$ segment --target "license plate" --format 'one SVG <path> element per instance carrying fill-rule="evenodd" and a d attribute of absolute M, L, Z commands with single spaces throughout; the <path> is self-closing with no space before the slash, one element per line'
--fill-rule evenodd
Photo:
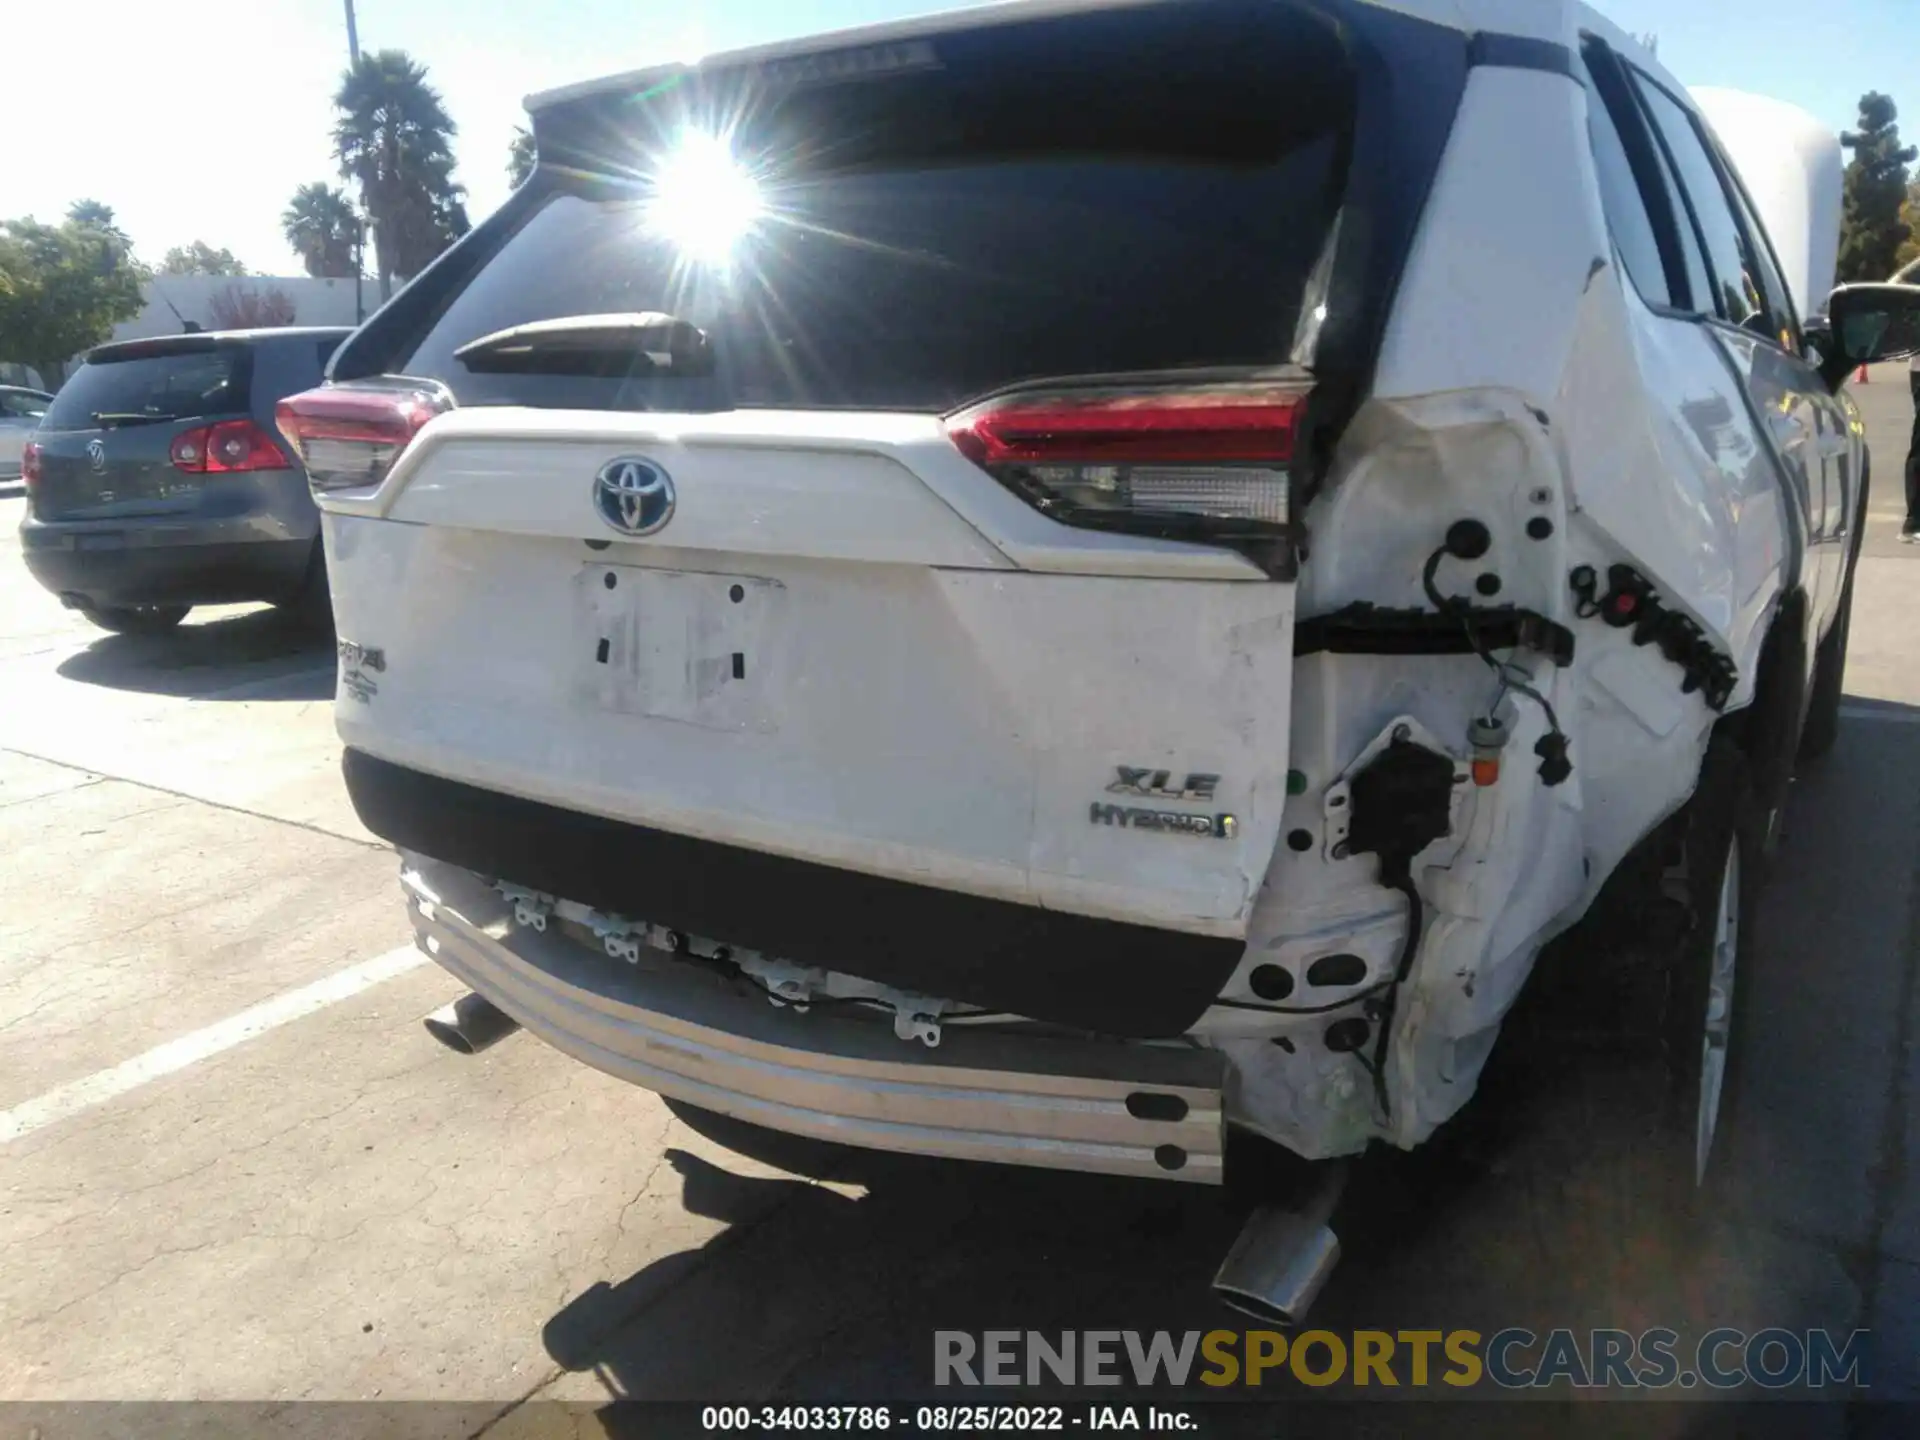
<path fill-rule="evenodd" d="M 575 671 L 578 692 L 586 703 L 608 711 L 667 719 L 716 729 L 769 731 L 776 728 L 768 680 L 775 658 L 769 641 L 785 588 L 778 582 L 753 577 L 611 565 L 588 565 L 576 576 Z"/>

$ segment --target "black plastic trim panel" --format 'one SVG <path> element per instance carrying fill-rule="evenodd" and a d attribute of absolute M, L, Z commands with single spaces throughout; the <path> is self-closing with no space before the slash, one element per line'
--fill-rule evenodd
<path fill-rule="evenodd" d="M 498 793 L 404 767 L 349 747 L 343 757 L 343 774 L 357 814 L 370 831 L 399 846 L 493 877 L 721 942 L 906 989 L 1116 1036 L 1171 1037 L 1183 1033 L 1204 1013 L 1240 961 L 1243 942 L 1038 909 L 664 832 Z M 1207 843 L 1142 833 L 1142 844 Z"/>
<path fill-rule="evenodd" d="M 1558 668 L 1572 664 L 1576 642 L 1571 630 L 1534 611 L 1509 606 L 1476 608 L 1454 613 L 1381 607 L 1358 601 L 1338 611 L 1297 621 L 1294 648 L 1296 656 L 1318 653 L 1393 655 L 1447 655 L 1476 653 L 1475 641 L 1487 651 L 1527 647 L 1549 657 Z"/>
<path fill-rule="evenodd" d="M 1533 70 L 1559 75 L 1579 81 L 1571 50 L 1557 42 L 1494 32 L 1482 32 L 1475 35 L 1469 45 L 1468 63 L 1471 68 L 1489 67 Z"/>

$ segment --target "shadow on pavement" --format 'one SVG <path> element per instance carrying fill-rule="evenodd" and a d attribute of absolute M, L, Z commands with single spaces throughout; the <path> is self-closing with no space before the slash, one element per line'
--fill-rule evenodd
<path fill-rule="evenodd" d="M 1650 1144 L 1669 1069 L 1656 1046 L 1628 1040 L 1636 978 L 1632 944 L 1572 937 L 1550 948 L 1508 1024 L 1474 1101 L 1416 1153 L 1379 1148 L 1362 1159 L 1336 1221 L 1345 1254 L 1310 1323 L 1326 1330 L 1432 1330 L 1675 1329 L 1682 1358 L 1713 1327 L 1831 1329 L 1840 1340 L 1871 1323 L 1881 1236 L 1896 1213 L 1905 974 L 1912 958 L 1907 914 L 1920 829 L 1920 790 L 1885 778 L 1920 774 L 1920 726 L 1851 721 L 1840 751 L 1801 778 L 1740 982 L 1751 987 L 1751 1022 L 1736 1048 L 1725 1183 L 1698 1200 L 1663 1176 Z M 1444 1385 L 1390 1396 L 1343 1386 L 1310 1394 L 1286 1375 L 1263 1391 L 1087 1389 L 965 1390 L 934 1385 L 935 1331 L 1244 1330 L 1252 1325 L 1214 1301 L 1207 1286 L 1245 1211 L 1233 1191 L 882 1156 L 797 1141 L 676 1106 L 702 1134 L 795 1174 L 856 1181 L 864 1195 L 790 1179 L 747 1178 L 678 1152 L 686 1208 L 734 1225 L 711 1242 L 579 1295 L 553 1318 L 543 1335 L 552 1359 L 619 1397 L 738 1402 L 1086 1400 L 1348 1399 L 1373 1418 L 1359 1425 L 1289 1416 L 1285 1433 L 1788 1435 L 1880 1433 L 1832 1405 L 1727 1406 L 1704 1387 L 1662 1390 L 1658 1407 L 1547 1403 L 1383 1409 L 1378 1400 L 1447 1399 Z M 1513 1397 L 1486 1383 L 1451 1399 Z"/>
<path fill-rule="evenodd" d="M 206 700 L 320 700 L 333 696 L 332 636 L 316 626 L 275 609 L 263 608 L 198 622 L 193 617 L 171 633 L 155 636 L 106 634 L 62 662 L 56 669 L 66 679 L 115 689 Z"/>

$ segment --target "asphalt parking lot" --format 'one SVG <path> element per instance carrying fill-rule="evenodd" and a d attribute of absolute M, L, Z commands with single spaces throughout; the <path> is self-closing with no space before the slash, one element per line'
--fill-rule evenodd
<path fill-rule="evenodd" d="M 101 636 L 37 589 L 17 560 L 18 487 L 0 491 L 0 1336 L 0 1399 L 442 1400 L 434 1424 L 449 1435 L 534 1425 L 527 1400 L 845 1398 L 928 1394 L 935 1329 L 1203 1328 L 1232 1323 L 1205 1284 L 1239 1222 L 1215 1191 L 919 1163 L 868 1164 L 825 1178 L 737 1154 L 694 1131 L 655 1097 L 587 1070 L 524 1036 L 466 1060 L 434 1046 L 416 1022 L 459 988 L 412 949 L 392 854 L 358 827 L 338 780 L 330 649 L 263 609 L 206 610 L 167 639 Z M 1888 371 L 1860 390 L 1880 477 L 1859 577 L 1845 724 L 1836 754 L 1798 782 L 1748 977 L 1757 999 L 1734 1134 L 1735 1195 L 1697 1231 L 1645 1198 L 1633 1077 L 1620 1075 L 1603 1024 L 1549 1008 L 1523 1028 L 1524 1054 L 1431 1153 L 1363 1164 L 1341 1229 L 1349 1252 L 1313 1319 L 1331 1328 L 1867 1327 L 1875 1394 L 1920 1398 L 1920 1181 L 1913 964 L 1920 946 L 1920 551 L 1893 543 L 1910 405 L 1903 379 Z M 1846 1416 L 1801 1414 L 1785 1433 L 1848 1433 Z"/>

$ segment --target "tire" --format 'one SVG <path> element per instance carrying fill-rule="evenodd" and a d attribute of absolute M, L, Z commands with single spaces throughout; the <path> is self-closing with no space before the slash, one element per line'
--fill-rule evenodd
<path fill-rule="evenodd" d="M 1826 637 L 1820 643 L 1817 650 L 1809 704 L 1798 748 L 1798 758 L 1803 761 L 1817 760 L 1831 751 L 1837 739 L 1854 591 L 1854 575 L 1850 568 L 1839 608 Z"/>
<path fill-rule="evenodd" d="M 299 590 L 285 600 L 275 602 L 278 609 L 296 624 L 319 631 L 331 631 L 333 627 L 330 589 L 321 542 L 316 538 L 306 573 Z"/>
<path fill-rule="evenodd" d="M 158 635 L 170 633 L 183 621 L 192 607 L 187 605 L 103 606 L 83 606 L 76 607 L 82 616 L 97 627 L 116 633 L 135 635 Z"/>
<path fill-rule="evenodd" d="M 1687 928 L 1667 952 L 1658 1023 L 1667 1084 L 1660 1129 L 1662 1168 L 1676 1189 L 1697 1198 L 1713 1187 L 1724 1166 L 1729 1122 L 1738 1105 L 1738 1041 L 1752 986 L 1740 984 L 1763 859 L 1763 827 L 1747 755 L 1723 735 L 1711 742 L 1680 838 L 1678 863 L 1668 877 L 1684 897 Z"/>

